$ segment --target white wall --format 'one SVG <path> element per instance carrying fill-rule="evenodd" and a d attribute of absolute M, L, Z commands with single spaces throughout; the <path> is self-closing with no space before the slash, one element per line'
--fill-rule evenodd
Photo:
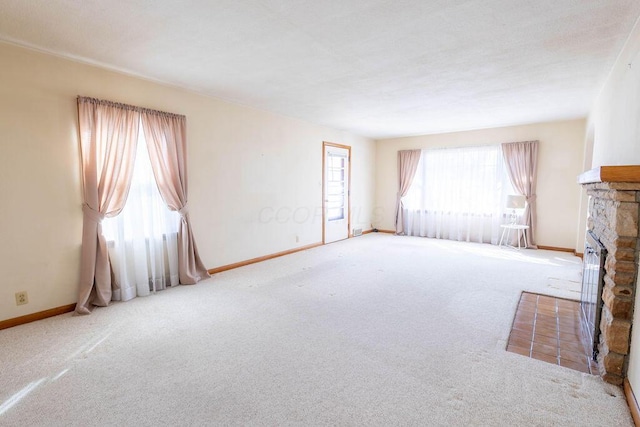
<path fill-rule="evenodd" d="M 640 165 L 640 22 L 639 20 L 618 59 L 591 112 L 590 121 L 594 132 L 593 167 L 617 165 Z"/>
<path fill-rule="evenodd" d="M 371 140 L 336 130 L 202 96 L 194 93 L 5 44 L 0 44 L 0 216 L 0 272 L 0 321 L 76 302 L 82 224 L 76 101 L 76 95 L 97 97 L 186 115 L 188 124 L 189 202 L 197 244 L 206 267 L 211 268 L 322 241 L 321 195 L 322 141 L 352 145 L 352 227 L 369 228 L 374 196 L 375 143 Z M 14 292 L 28 290 L 30 304 L 15 306 Z"/>
<path fill-rule="evenodd" d="M 588 196 L 585 189 L 581 188 L 579 215 L 576 244 L 575 246 L 576 252 L 580 253 L 584 252 L 587 224 L 588 200 Z M 587 122 L 584 149 L 583 165 L 582 170 L 585 171 L 592 170 L 594 137 L 595 138 L 593 124 L 591 116 Z"/>
<path fill-rule="evenodd" d="M 596 102 L 589 121 L 594 133 L 593 160 L 593 167 L 616 165 L 640 165 L 640 19 L 631 34 Z M 632 331 L 631 348 L 628 370 L 628 379 L 636 396 L 640 396 L 640 301 L 639 282 L 636 287 L 635 302 L 635 308 Z"/>
<path fill-rule="evenodd" d="M 585 134 L 585 119 L 535 124 L 455 133 L 380 140 L 376 142 L 377 149 L 376 186 L 376 210 L 374 216 L 374 224 L 378 229 L 394 230 L 395 203 L 397 190 L 397 154 L 398 150 L 498 144 L 508 142 L 539 140 L 537 199 L 538 204 L 536 241 L 539 245 L 575 249 L 580 199 L 580 188 L 577 184 L 576 178 L 582 171 Z"/>

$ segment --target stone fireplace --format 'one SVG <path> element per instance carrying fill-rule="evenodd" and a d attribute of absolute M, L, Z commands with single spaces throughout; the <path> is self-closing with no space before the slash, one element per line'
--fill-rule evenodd
<path fill-rule="evenodd" d="M 588 191 L 589 203 L 587 227 L 607 250 L 606 260 L 604 266 L 604 282 L 602 288 L 602 308 L 599 327 L 600 338 L 597 347 L 597 359 L 601 376 L 605 381 L 615 384 L 621 384 L 626 375 L 633 318 L 635 291 L 638 278 L 638 262 L 640 250 L 639 230 L 640 180 L 640 166 L 604 166 L 584 173 L 579 176 L 579 182 Z"/>

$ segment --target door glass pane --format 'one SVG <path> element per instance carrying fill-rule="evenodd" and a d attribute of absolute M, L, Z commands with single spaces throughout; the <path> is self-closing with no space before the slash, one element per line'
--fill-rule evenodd
<path fill-rule="evenodd" d="M 328 221 L 344 220 L 345 216 L 345 193 L 346 161 L 346 157 L 333 155 L 329 154 L 327 164 L 326 202 L 327 215 Z"/>
<path fill-rule="evenodd" d="M 344 219 L 344 209 L 342 208 L 331 208 L 329 209 L 328 210 L 328 220 L 331 221 Z"/>

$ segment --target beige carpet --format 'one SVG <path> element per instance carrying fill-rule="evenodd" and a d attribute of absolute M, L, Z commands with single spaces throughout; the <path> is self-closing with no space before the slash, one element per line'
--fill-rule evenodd
<path fill-rule="evenodd" d="M 621 390 L 595 377 L 504 351 L 521 290 L 567 296 L 565 286 L 549 286 L 550 278 L 556 283 L 579 282 L 580 259 L 559 252 L 503 249 L 486 245 L 372 234 L 223 273 L 195 286 L 184 286 L 98 310 L 86 317 L 63 316 L 0 331 L 0 425 L 347 425 L 538 426 L 633 425 Z"/>

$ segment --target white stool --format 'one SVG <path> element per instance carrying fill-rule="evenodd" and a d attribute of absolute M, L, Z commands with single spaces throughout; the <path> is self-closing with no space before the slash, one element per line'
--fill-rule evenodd
<path fill-rule="evenodd" d="M 527 248 L 528 246 L 526 235 L 526 230 L 529 229 L 529 225 L 509 224 L 504 224 L 500 226 L 504 229 L 503 230 L 500 241 L 499 246 L 503 246 L 503 241 L 505 242 L 505 246 L 513 247 L 509 243 L 512 230 L 516 230 L 517 236 L 518 245 L 518 249 L 521 249 L 520 241 L 522 236 L 524 240 L 524 248 Z M 505 238 L 505 233 L 507 234 L 506 239 Z"/>

